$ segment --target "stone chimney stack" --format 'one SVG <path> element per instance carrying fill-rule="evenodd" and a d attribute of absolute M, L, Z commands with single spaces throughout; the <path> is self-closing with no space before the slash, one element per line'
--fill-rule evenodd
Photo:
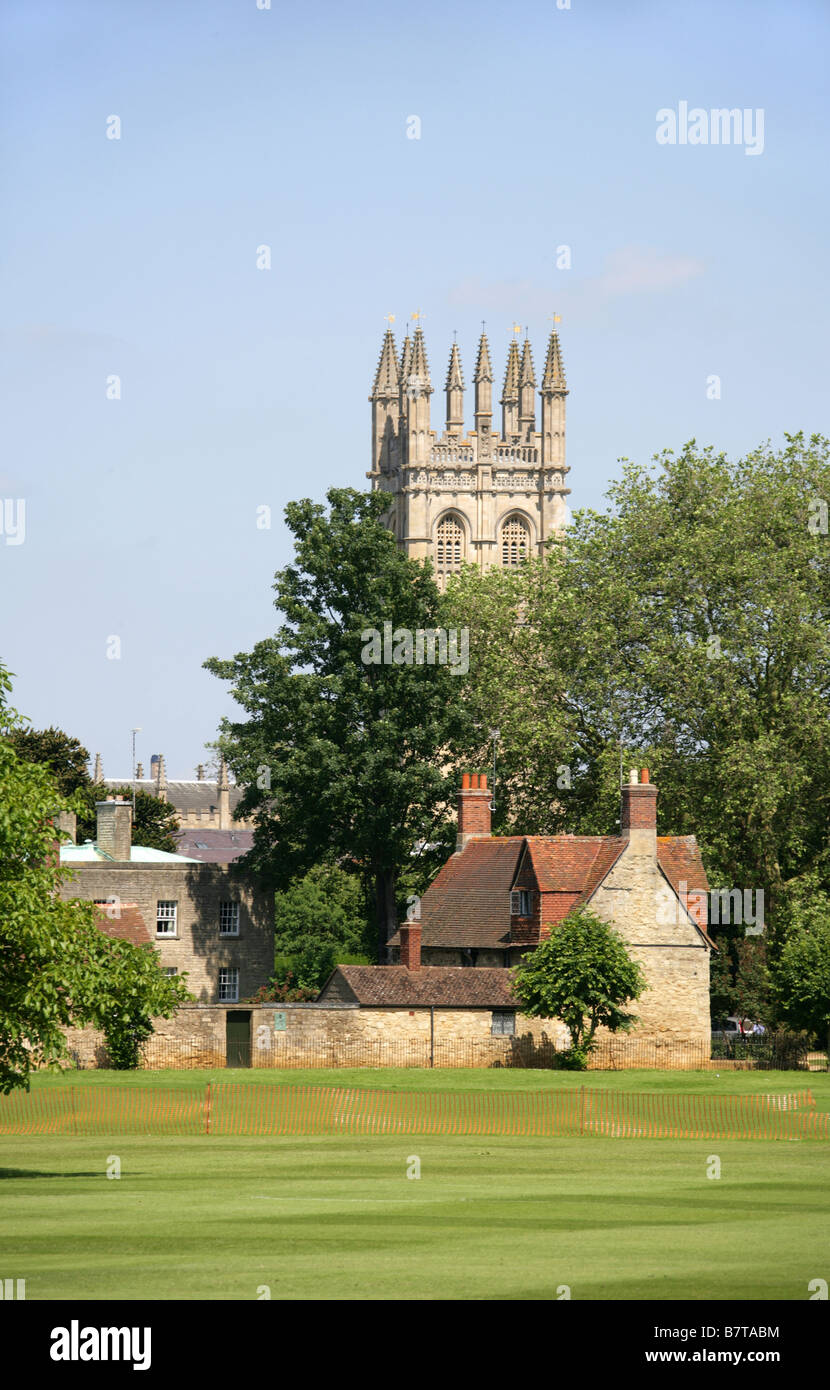
<path fill-rule="evenodd" d="M 456 845 L 456 853 L 461 852 L 469 841 L 475 839 L 489 838 L 491 834 L 490 792 L 487 787 L 487 776 L 483 774 L 473 774 L 465 773 L 462 777 L 462 786 L 458 794 L 458 827 Z"/>
<path fill-rule="evenodd" d="M 144 780 L 144 770 L 143 763 L 138 762 L 136 766 L 136 780 Z"/>
<path fill-rule="evenodd" d="M 228 770 L 224 755 L 220 759 L 219 777 L 217 784 L 217 795 L 219 814 L 219 829 L 226 830 L 231 828 Z"/>
<path fill-rule="evenodd" d="M 157 759 L 156 776 L 156 785 L 155 796 L 161 801 L 166 803 L 168 800 L 168 786 L 166 774 L 165 761 L 163 755 L 158 755 Z"/>
<path fill-rule="evenodd" d="M 55 828 L 68 834 L 70 838 L 69 842 L 75 845 L 76 841 L 77 826 L 76 823 L 76 814 L 68 811 L 62 811 L 58 813 L 53 822 Z"/>
<path fill-rule="evenodd" d="M 129 861 L 131 857 L 131 833 L 132 811 L 131 803 L 118 798 L 109 797 L 106 801 L 96 803 L 97 823 L 97 834 L 96 841 L 98 848 L 115 860 L 122 861 Z"/>
<path fill-rule="evenodd" d="M 159 759 L 159 755 L 155 754 L 151 756 L 150 763 L 150 779 L 154 781 L 157 780 Z"/>
<path fill-rule="evenodd" d="M 196 768 L 196 780 L 201 781 L 205 780 L 205 769 L 203 764 L 199 764 Z"/>
<path fill-rule="evenodd" d="M 649 782 L 649 771 L 645 769 L 638 775 L 637 769 L 631 769 L 629 783 L 621 787 L 621 835 L 629 840 L 632 851 L 637 854 L 648 855 L 656 860 L 656 811 L 657 787 Z"/>
<path fill-rule="evenodd" d="M 102 761 L 100 753 L 96 753 L 94 763 L 93 776 L 92 780 L 96 785 L 103 782 L 103 774 Z"/>
<path fill-rule="evenodd" d="M 421 947 L 422 931 L 420 923 L 409 923 L 400 927 L 400 964 L 411 970 L 419 970 L 421 966 Z"/>

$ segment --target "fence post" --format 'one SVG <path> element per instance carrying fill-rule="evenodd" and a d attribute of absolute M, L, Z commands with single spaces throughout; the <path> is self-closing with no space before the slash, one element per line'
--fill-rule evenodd
<path fill-rule="evenodd" d="M 210 1133 L 211 1107 L 211 1083 L 209 1080 L 206 1085 L 205 1118 L 205 1132 L 208 1136 Z"/>

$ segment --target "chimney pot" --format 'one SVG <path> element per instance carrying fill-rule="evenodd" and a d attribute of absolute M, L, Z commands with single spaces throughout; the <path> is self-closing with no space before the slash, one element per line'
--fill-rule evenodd
<path fill-rule="evenodd" d="M 645 768 L 641 770 L 640 778 L 641 784 L 649 784 L 649 770 Z"/>
<path fill-rule="evenodd" d="M 456 844 L 456 852 L 461 851 L 470 839 L 489 838 L 491 833 L 491 823 L 490 802 L 486 775 L 476 774 L 464 774 L 462 778 L 462 786 L 458 794 L 458 830 Z"/>
<path fill-rule="evenodd" d="M 649 782 L 646 776 L 642 782 L 633 780 L 621 788 L 621 807 L 620 824 L 621 834 L 628 839 L 634 852 L 656 856 L 656 815 L 657 787 Z"/>

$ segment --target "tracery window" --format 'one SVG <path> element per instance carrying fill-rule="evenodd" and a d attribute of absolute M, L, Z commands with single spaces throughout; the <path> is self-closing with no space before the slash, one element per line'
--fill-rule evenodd
<path fill-rule="evenodd" d="M 447 574 L 457 571 L 461 568 L 464 550 L 464 538 L 463 529 L 458 519 L 454 516 L 447 516 L 438 525 L 436 535 L 436 569 L 438 574 Z"/>
<path fill-rule="evenodd" d="M 530 539 L 528 527 L 525 521 L 519 515 L 514 515 L 507 518 L 503 524 L 501 531 L 501 544 L 502 566 L 506 568 L 515 568 L 529 557 L 530 549 Z"/>

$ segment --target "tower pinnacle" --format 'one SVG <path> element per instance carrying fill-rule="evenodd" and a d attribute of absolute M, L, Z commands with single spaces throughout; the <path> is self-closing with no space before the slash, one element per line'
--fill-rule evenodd
<path fill-rule="evenodd" d="M 518 434 L 519 373 L 520 367 L 517 342 L 514 338 L 510 344 L 501 401 L 502 408 L 502 434 L 506 441 Z"/>
<path fill-rule="evenodd" d="M 446 393 L 446 426 L 448 434 L 453 435 L 460 433 L 463 428 L 463 399 L 464 385 L 460 359 L 457 343 L 454 342 L 451 351 L 445 387 Z"/>

